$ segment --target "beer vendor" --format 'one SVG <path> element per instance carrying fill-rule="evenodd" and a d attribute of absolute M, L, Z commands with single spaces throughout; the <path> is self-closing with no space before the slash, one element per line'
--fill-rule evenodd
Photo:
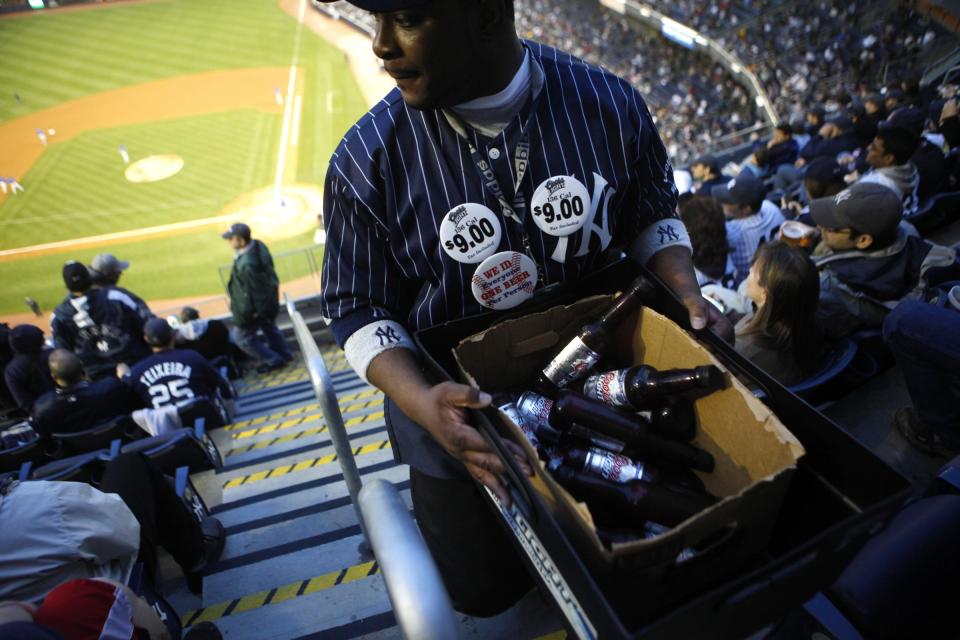
<path fill-rule="evenodd" d="M 350 0 L 377 19 L 372 49 L 398 86 L 349 129 L 333 155 L 324 186 L 324 218 L 327 236 L 323 273 L 323 312 L 355 372 L 385 392 L 387 421 L 397 457 L 409 466 L 415 516 L 458 611 L 472 615 L 491 616 L 513 605 L 532 585 L 506 536 L 483 502 L 476 480 L 508 500 L 499 478 L 505 469 L 478 431 L 467 424 L 464 408 L 487 406 L 490 395 L 454 382 L 431 385 L 421 371 L 411 334 L 417 330 L 481 312 L 517 307 L 546 285 L 576 280 L 628 252 L 656 272 L 689 309 L 692 327 L 730 330 L 720 314 L 701 297 L 693 269 L 689 239 L 676 211 L 676 191 L 669 159 L 642 98 L 629 82 L 553 48 L 517 38 L 511 0 Z M 530 467 L 516 448 L 522 467 Z"/>

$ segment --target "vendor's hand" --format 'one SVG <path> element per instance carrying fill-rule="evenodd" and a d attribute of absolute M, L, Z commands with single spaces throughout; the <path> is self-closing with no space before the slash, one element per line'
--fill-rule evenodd
<path fill-rule="evenodd" d="M 941 113 L 940 120 L 941 125 L 945 120 L 958 115 L 958 106 L 956 98 L 951 98 L 944 103 Z"/>
<path fill-rule="evenodd" d="M 734 327 L 718 308 L 706 300 L 700 295 L 691 295 L 683 298 L 682 302 L 688 311 L 691 326 L 695 330 L 708 329 L 726 341 L 732 344 L 734 340 Z"/>
<path fill-rule="evenodd" d="M 445 382 L 432 387 L 419 403 L 416 420 L 429 431 L 441 446 L 452 456 L 463 463 L 472 477 L 486 486 L 506 504 L 510 503 L 509 495 L 500 480 L 500 476 L 506 472 L 505 465 L 478 430 L 467 424 L 466 408 L 483 408 L 490 404 L 491 396 L 472 387 L 451 382 Z M 504 444 L 511 452 L 522 471 L 528 475 L 532 473 L 523 450 L 514 443 L 504 440 Z"/>

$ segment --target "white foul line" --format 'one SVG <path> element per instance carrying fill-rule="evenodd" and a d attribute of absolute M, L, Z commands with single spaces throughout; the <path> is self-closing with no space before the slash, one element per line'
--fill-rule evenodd
<path fill-rule="evenodd" d="M 296 94 L 293 116 L 293 127 L 292 129 L 290 147 L 297 147 L 300 133 L 301 114 L 302 108 L 302 95 Z"/>
<path fill-rule="evenodd" d="M 276 201 L 280 203 L 284 171 L 292 117 L 293 113 L 293 99 L 297 74 L 297 69 L 304 14 L 307 0 L 300 0 L 291 65 L 289 71 L 287 90 L 285 96 L 285 101 L 284 117 L 274 187 Z"/>
<path fill-rule="evenodd" d="M 329 114 L 333 112 L 333 92 L 329 90 L 326 94 L 326 105 L 327 113 Z"/>

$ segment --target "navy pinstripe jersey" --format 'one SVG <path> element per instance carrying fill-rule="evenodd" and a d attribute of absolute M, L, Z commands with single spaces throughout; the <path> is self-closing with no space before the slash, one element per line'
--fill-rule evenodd
<path fill-rule="evenodd" d="M 395 88 L 348 131 L 333 155 L 324 185 L 324 220 L 327 233 L 322 281 L 322 309 L 340 346 L 354 331 L 377 319 L 393 318 L 413 331 L 486 310 L 473 297 L 470 286 L 475 264 L 462 264 L 449 257 L 440 246 L 438 224 L 447 213 L 463 203 L 482 203 L 499 217 L 503 232 L 498 251 L 523 251 L 521 225 L 504 217 L 497 199 L 489 193 L 465 142 L 440 110 L 416 110 L 407 106 Z M 509 203 L 514 197 L 514 150 L 524 133 L 530 136 L 529 164 L 520 187 L 529 205 L 523 223 L 546 284 L 573 280 L 603 264 L 609 253 L 626 248 L 639 232 L 658 220 L 676 216 L 676 190 L 666 152 L 641 95 L 624 80 L 562 52 L 535 42 L 524 43 L 543 72 L 544 86 L 499 135 L 490 139 L 468 129 L 478 152 L 487 158 Z M 575 176 L 592 196 L 585 227 L 565 239 L 542 234 L 530 216 L 529 202 L 537 186 L 558 175 Z M 553 257 L 560 242 L 567 243 L 559 261 Z"/>

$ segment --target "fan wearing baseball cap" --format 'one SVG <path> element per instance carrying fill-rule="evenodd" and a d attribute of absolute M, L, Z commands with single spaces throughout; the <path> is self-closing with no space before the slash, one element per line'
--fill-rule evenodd
<path fill-rule="evenodd" d="M 202 355 L 192 350 L 175 348 L 176 331 L 163 318 L 153 317 L 144 324 L 144 335 L 154 353 L 134 365 L 124 379 L 137 397 L 142 407 L 157 409 L 177 404 L 195 397 L 205 396 L 212 399 L 218 389 L 226 399 L 232 397 L 232 388 Z"/>
<path fill-rule="evenodd" d="M 423 374 L 411 332 L 471 315 L 519 306 L 545 286 L 575 282 L 627 251 L 650 268 L 685 302 L 693 329 L 717 328 L 732 336 L 732 327 L 701 295 L 692 264 L 689 238 L 678 216 L 672 165 L 642 97 L 627 81 L 555 49 L 517 37 L 512 0 L 350 0 L 374 16 L 373 51 L 397 86 L 350 129 L 332 156 L 324 187 L 324 220 L 327 231 L 321 311 L 355 372 L 385 392 L 387 421 L 397 458 L 410 465 L 411 493 L 417 520 L 458 611 L 474 615 L 495 615 L 515 603 L 532 585 L 510 541 L 491 513 L 476 483 L 482 483 L 508 503 L 509 495 L 499 480 L 505 465 L 468 421 L 466 409 L 488 406 L 490 395 L 470 386 L 452 383 L 432 384 Z M 514 277 L 498 286 L 496 264 L 518 264 Z M 530 468 L 520 449 L 513 451 L 522 470 Z"/>
<path fill-rule="evenodd" d="M 714 187 L 711 192 L 713 198 L 720 202 L 727 220 L 726 225 L 728 243 L 731 248 L 731 255 L 737 275 L 737 285 L 747 277 L 756 252 L 760 244 L 774 238 L 785 219 L 779 207 L 765 199 L 766 190 L 763 182 L 750 171 L 744 171 L 735 178 L 730 179 L 726 184 Z"/>
<path fill-rule="evenodd" d="M 814 200 L 810 206 L 810 215 L 819 228 L 822 240 L 814 255 L 814 260 L 820 272 L 821 288 L 821 319 L 826 330 L 833 336 L 845 335 L 862 328 L 878 329 L 889 311 L 904 298 L 920 298 L 927 287 L 925 277 L 929 269 L 936 267 L 950 267 L 957 261 L 954 250 L 908 234 L 900 225 L 902 217 L 902 204 L 899 196 L 890 188 L 871 182 L 857 182 L 833 197 Z"/>
<path fill-rule="evenodd" d="M 55 347 L 72 351 L 79 356 L 88 375 L 95 378 L 113 374 L 119 363 L 132 364 L 149 353 L 142 336 L 142 324 L 137 305 L 131 298 L 121 291 L 95 287 L 87 266 L 75 261 L 69 261 L 63 267 L 62 276 L 69 293 L 62 303 L 55 308 L 51 322 L 51 326 Z"/>
<path fill-rule="evenodd" d="M 130 298 L 137 306 L 138 313 L 144 322 L 154 315 L 145 301 L 127 289 L 118 285 L 119 280 L 125 270 L 130 267 L 130 262 L 118 259 L 112 254 L 105 253 L 94 256 L 89 267 L 94 286 L 121 292 Z"/>

